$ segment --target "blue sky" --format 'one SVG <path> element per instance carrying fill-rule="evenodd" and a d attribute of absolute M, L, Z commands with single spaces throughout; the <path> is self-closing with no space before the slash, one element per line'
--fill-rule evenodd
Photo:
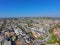
<path fill-rule="evenodd" d="M 0 0 L 0 18 L 3 17 L 1 18 L 8 17 L 35 17 L 42 16 L 45 17 L 43 16 L 47 17 L 45 16 L 54 17 L 60 17 L 60 1 L 58 0 Z"/>

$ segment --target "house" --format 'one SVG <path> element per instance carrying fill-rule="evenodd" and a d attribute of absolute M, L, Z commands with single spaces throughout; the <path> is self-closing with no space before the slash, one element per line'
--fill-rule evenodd
<path fill-rule="evenodd" d="M 16 41 L 16 45 L 22 45 L 22 42 L 20 41 Z"/>
<path fill-rule="evenodd" d="M 56 29 L 53 30 L 55 31 L 53 31 L 55 35 L 59 37 L 60 39 L 60 28 Z"/>
<path fill-rule="evenodd" d="M 32 31 L 33 36 L 36 38 L 40 37 L 39 36 L 35 31 Z"/>
<path fill-rule="evenodd" d="M 29 43 L 28 45 L 33 45 L 33 43 Z"/>

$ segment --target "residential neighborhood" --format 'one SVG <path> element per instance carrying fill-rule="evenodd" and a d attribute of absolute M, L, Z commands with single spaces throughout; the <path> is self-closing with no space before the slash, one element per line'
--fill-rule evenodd
<path fill-rule="evenodd" d="M 47 18 L 36 17 L 30 18 L 32 17 L 29 18 L 25 17 L 23 18 L 4 18 L 0 19 L 0 45 L 60 45 L 60 18 L 49 18 L 45 17 Z"/>

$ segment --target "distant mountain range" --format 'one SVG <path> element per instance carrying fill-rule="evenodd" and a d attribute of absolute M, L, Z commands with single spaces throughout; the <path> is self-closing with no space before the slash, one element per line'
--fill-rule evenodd
<path fill-rule="evenodd" d="M 25 19 L 23 18 L 28 19 L 35 19 L 33 18 L 40 19 L 60 19 L 60 17 L 11 17 L 9 18 L 0 18 L 1 19 Z"/>

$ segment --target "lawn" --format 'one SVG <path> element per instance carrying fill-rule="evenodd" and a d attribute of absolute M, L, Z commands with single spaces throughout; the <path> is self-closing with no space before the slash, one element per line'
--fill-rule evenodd
<path fill-rule="evenodd" d="M 52 27 L 49 31 L 51 35 L 50 39 L 46 42 L 49 43 L 53 43 L 57 42 L 57 37 L 55 37 L 57 36 L 53 34 L 53 30 L 59 28 L 60 28 L 60 25 L 59 24 L 55 25 L 53 28 Z M 60 41 L 58 41 L 59 44 L 60 42 Z"/>
<path fill-rule="evenodd" d="M 53 34 L 51 34 L 51 36 L 47 43 L 51 43 L 49 44 L 54 43 L 57 41 L 55 40 L 57 40 L 55 35 Z"/>

